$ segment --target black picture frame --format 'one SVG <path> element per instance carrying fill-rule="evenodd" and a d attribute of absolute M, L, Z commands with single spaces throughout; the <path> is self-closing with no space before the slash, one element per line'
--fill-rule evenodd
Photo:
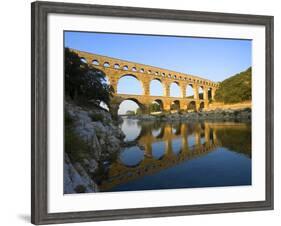
<path fill-rule="evenodd" d="M 233 212 L 246 211 L 269 210 L 273 209 L 273 106 L 273 24 L 274 18 L 270 16 L 237 14 L 206 12 L 159 9 L 112 6 L 81 4 L 49 2 L 42 2 L 33 2 L 31 6 L 32 10 L 32 66 L 32 91 L 31 96 L 32 100 L 32 104 L 31 108 L 32 112 L 32 150 L 31 159 L 32 161 L 31 220 L 33 224 L 41 224 L 64 223 L 109 220 L 174 216 L 200 214 L 222 213 Z M 264 26 L 266 30 L 266 105 L 265 109 L 266 117 L 266 160 L 266 188 L 265 201 L 255 201 L 228 203 L 161 207 L 108 210 L 54 213 L 48 213 L 48 209 L 47 202 L 48 198 L 47 179 L 47 154 L 48 141 L 47 137 L 48 125 L 48 117 L 47 113 L 48 103 L 47 92 L 48 88 L 47 65 L 48 65 L 47 56 L 47 42 L 48 26 L 47 18 L 50 13 L 62 14 L 85 15 L 136 18 L 157 19 L 204 22 L 237 24 L 260 25 Z"/>

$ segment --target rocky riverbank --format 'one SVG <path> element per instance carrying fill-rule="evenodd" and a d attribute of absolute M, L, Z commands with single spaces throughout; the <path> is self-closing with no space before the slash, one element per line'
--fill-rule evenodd
<path fill-rule="evenodd" d="M 233 120 L 246 121 L 250 121 L 251 119 L 251 109 L 249 108 L 244 108 L 246 109 L 228 110 L 216 110 L 197 112 L 181 112 L 170 114 L 172 113 L 163 113 L 155 115 L 137 115 L 127 116 L 128 118 L 133 119 L 137 119 L 145 121 L 155 120 L 164 121 L 181 121 L 179 120 L 187 121 L 202 120 L 223 121 Z"/>
<path fill-rule="evenodd" d="M 125 136 L 119 127 L 114 122 L 108 112 L 99 108 L 83 108 L 71 103 L 65 103 L 65 145 L 64 168 L 64 193 L 74 193 L 93 192 L 98 191 L 97 181 L 96 180 L 98 171 L 106 170 L 106 162 L 110 161 L 110 158 L 119 152 Z"/>

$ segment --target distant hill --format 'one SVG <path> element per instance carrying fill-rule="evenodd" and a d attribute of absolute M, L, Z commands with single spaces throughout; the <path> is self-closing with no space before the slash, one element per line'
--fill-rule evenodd
<path fill-rule="evenodd" d="M 220 86 L 215 95 L 215 99 L 217 102 L 232 103 L 242 102 L 247 100 L 251 100 L 252 98 L 251 92 L 252 88 L 251 89 L 252 79 L 252 69 L 251 67 L 247 69 L 247 70 L 233 76 L 232 76 L 225 80 L 220 83 Z"/>

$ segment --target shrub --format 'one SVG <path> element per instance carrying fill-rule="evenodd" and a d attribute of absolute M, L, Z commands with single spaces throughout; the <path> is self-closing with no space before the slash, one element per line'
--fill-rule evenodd
<path fill-rule="evenodd" d="M 92 121 L 99 121 L 103 122 L 104 118 L 102 114 L 96 113 L 93 113 L 89 114 L 89 116 L 90 117 Z"/>
<path fill-rule="evenodd" d="M 252 78 L 252 72 L 251 67 L 245 71 L 235 75 L 225 80 L 220 83 L 220 86 L 216 92 L 215 96 L 215 100 L 220 102 L 229 103 L 236 103 L 248 100 L 251 100 L 252 96 L 251 94 L 252 90 L 251 88 Z"/>
<path fill-rule="evenodd" d="M 65 138 L 64 145 L 65 151 L 68 155 L 72 162 L 82 162 L 83 159 L 89 157 L 91 152 L 91 146 L 80 137 L 76 134 L 72 127 L 68 127 L 65 127 Z"/>

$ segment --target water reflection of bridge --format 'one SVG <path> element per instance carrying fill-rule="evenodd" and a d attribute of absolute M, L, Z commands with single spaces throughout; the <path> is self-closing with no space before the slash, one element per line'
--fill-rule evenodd
<path fill-rule="evenodd" d="M 143 156 L 138 163 L 132 166 L 127 165 L 119 159 L 119 161 L 114 162 L 110 167 L 107 179 L 102 181 L 99 187 L 101 191 L 106 191 L 120 184 L 123 184 L 141 177 L 152 174 L 176 165 L 184 161 L 193 159 L 207 154 L 215 150 L 221 144 L 217 136 L 217 131 L 223 128 L 244 129 L 248 126 L 242 123 L 194 123 L 196 124 L 188 123 L 164 123 L 155 124 L 155 122 L 148 122 L 143 124 L 139 135 L 136 139 L 140 146 L 144 147 Z M 153 144 L 158 143 L 159 142 L 164 142 L 164 148 L 163 155 L 157 158 L 153 155 Z M 180 140 L 181 146 L 180 150 L 177 153 L 173 148 L 173 142 Z M 189 137 L 194 137 L 194 142 L 190 142 Z M 153 134 L 154 130 L 159 130 L 158 134 Z"/>

